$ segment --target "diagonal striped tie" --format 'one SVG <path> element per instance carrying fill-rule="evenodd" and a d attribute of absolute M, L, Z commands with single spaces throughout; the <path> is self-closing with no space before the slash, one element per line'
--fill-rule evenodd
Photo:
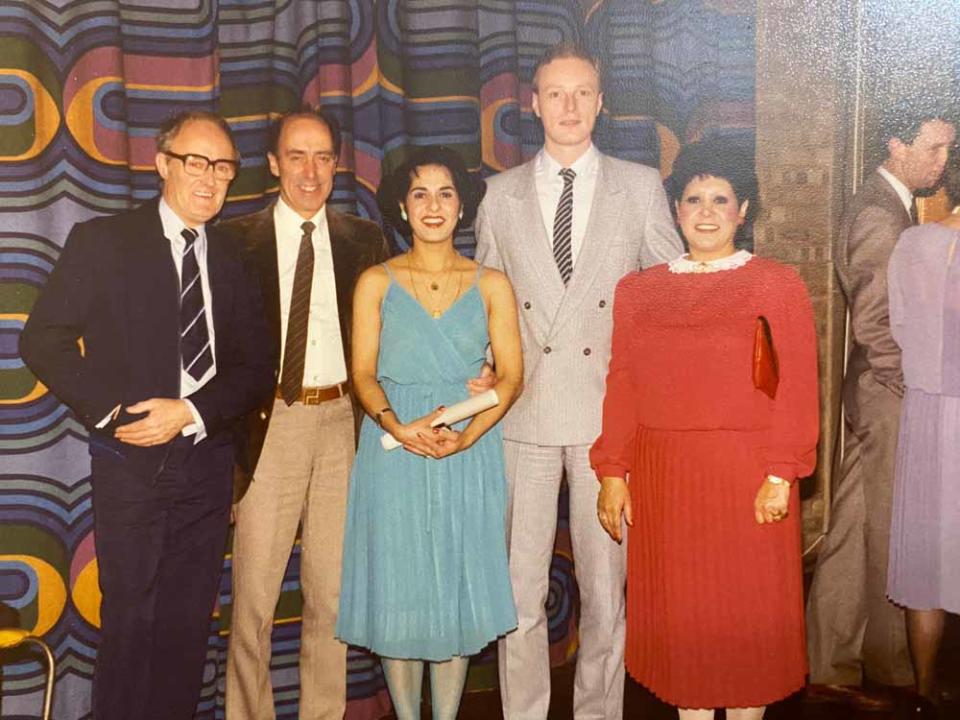
<path fill-rule="evenodd" d="M 180 304 L 180 340 L 181 360 L 183 369 L 196 380 L 201 379 L 212 366 L 213 360 L 198 261 L 196 255 L 195 242 L 199 234 L 193 229 L 184 229 L 181 234 L 185 241 L 185 245 L 182 256 Z"/>
<path fill-rule="evenodd" d="M 557 266 L 564 284 L 567 284 L 572 274 L 573 266 L 571 242 L 571 235 L 573 200 L 572 187 L 576 172 L 569 168 L 564 168 L 559 173 L 563 178 L 564 183 L 555 215 L 553 235 L 553 252 Z"/>
<path fill-rule="evenodd" d="M 281 395 L 288 406 L 293 404 L 301 394 L 304 371 L 310 300 L 313 278 L 314 254 L 312 235 L 315 225 L 308 221 L 301 224 L 302 236 L 295 271 L 289 311 L 280 386 Z"/>

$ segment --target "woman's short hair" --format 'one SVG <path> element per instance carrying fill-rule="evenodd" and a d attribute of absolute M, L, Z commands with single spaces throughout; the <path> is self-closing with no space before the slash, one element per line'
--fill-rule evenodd
<path fill-rule="evenodd" d="M 410 224 L 400 216 L 400 203 L 404 202 L 418 168 L 431 165 L 444 167 L 449 171 L 461 202 L 462 214 L 458 227 L 465 227 L 471 225 L 475 219 L 478 207 L 486 188 L 485 182 L 468 171 L 460 154 L 445 146 L 436 145 L 419 147 L 412 151 L 402 163 L 389 173 L 385 173 L 377 192 L 377 199 L 381 214 L 386 224 L 394 228 L 408 238 L 411 233 Z"/>
<path fill-rule="evenodd" d="M 686 145 L 682 148 L 673 165 L 673 171 L 666 185 L 671 200 L 679 202 L 687 185 L 696 178 L 709 177 L 721 178 L 729 182 L 736 196 L 738 204 L 742 204 L 744 200 L 749 200 L 746 218 L 748 222 L 754 217 L 758 209 L 758 183 L 755 171 L 755 152 L 753 144 L 739 139 L 714 137 Z"/>

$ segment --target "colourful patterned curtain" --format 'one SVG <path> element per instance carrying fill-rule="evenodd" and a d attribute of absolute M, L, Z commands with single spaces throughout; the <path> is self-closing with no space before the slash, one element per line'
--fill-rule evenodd
<path fill-rule="evenodd" d="M 753 137 L 753 3 L 740 0 L 482 0 L 449 4 L 424 0 L 171 0 L 161 3 L 107 0 L 5 0 L 0 6 L 0 544 L 0 625 L 24 627 L 47 638 L 58 658 L 55 718 L 69 720 L 86 715 L 100 617 L 85 430 L 22 364 L 17 352 L 18 334 L 72 224 L 96 215 L 124 210 L 156 194 L 153 136 L 160 121 L 175 109 L 210 108 L 227 116 L 242 149 L 243 165 L 224 214 L 235 215 L 261 208 L 276 190 L 265 161 L 265 130 L 272 116 L 306 102 L 323 104 L 339 117 L 346 132 L 333 201 L 339 208 L 377 219 L 374 197 L 382 161 L 412 145 L 439 143 L 455 146 L 473 167 L 488 175 L 529 159 L 543 141 L 530 107 L 530 72 L 542 49 L 560 40 L 580 40 L 600 56 L 603 63 L 606 107 L 595 136 L 600 147 L 611 153 L 657 166 L 666 174 L 681 143 L 715 132 Z M 279 717 L 296 717 L 299 632 L 298 554 L 288 568 L 274 633 L 274 679 Z M 548 607 L 553 661 L 562 663 L 576 651 L 575 624 L 578 601 L 566 527 L 560 526 Z M 32 656 L 16 653 L 3 656 L 0 716 L 39 717 L 43 672 Z M 222 717 L 223 679 L 230 607 L 230 561 L 228 555 L 210 639 L 205 687 L 197 718 Z M 349 718 L 377 717 L 388 707 L 378 663 L 362 652 L 350 651 Z M 494 653 L 490 649 L 474 663 L 470 687 L 490 686 L 495 679 Z M 469 253 L 473 239 L 466 235 L 458 241 Z"/>

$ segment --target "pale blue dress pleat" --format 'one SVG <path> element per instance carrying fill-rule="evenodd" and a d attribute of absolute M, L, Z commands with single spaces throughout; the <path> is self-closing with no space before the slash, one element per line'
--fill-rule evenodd
<path fill-rule="evenodd" d="M 350 482 L 337 635 L 344 642 L 368 648 L 385 657 L 439 660 L 475 654 L 493 640 L 517 627 L 508 570 L 505 531 L 506 484 L 500 426 L 491 429 L 467 450 L 440 460 L 424 458 L 401 449 L 385 452 L 380 443 L 381 429 L 368 417 L 364 418 Z M 466 381 L 480 373 L 488 343 L 486 310 L 476 282 L 441 318 L 434 319 L 392 278 L 382 303 L 378 379 L 399 419 L 406 422 L 425 415 L 442 405 L 448 406 L 467 398 Z"/>

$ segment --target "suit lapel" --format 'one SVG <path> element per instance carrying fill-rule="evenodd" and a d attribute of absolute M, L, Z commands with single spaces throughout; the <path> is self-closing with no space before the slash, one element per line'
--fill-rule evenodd
<path fill-rule="evenodd" d="M 233 287 L 227 274 L 227 266 L 224 256 L 223 238 L 214 227 L 207 226 L 205 230 L 207 238 L 207 257 L 206 261 L 210 290 L 214 329 L 215 334 L 214 341 L 218 338 L 225 339 L 230 336 L 226 324 L 233 311 Z M 222 359 L 215 353 L 215 358 L 219 367 L 222 367 Z M 222 342 L 218 349 L 225 347 Z"/>
<path fill-rule="evenodd" d="M 132 237 L 125 243 L 127 276 L 127 315 L 130 326 L 129 338 L 132 346 L 127 349 L 127 357 L 138 357 L 140 362 L 147 362 L 161 380 L 158 387 L 172 396 L 179 396 L 179 281 L 171 252 L 169 240 L 164 236 L 157 201 L 144 206 L 133 216 Z"/>
<path fill-rule="evenodd" d="M 535 172 L 536 162 L 531 160 L 525 165 L 523 174 L 519 175 L 513 192 L 507 195 L 509 206 L 510 226 L 516 229 L 516 242 L 520 250 L 516 255 L 516 261 L 523 266 L 520 270 L 523 276 L 530 279 L 530 292 L 536 296 L 551 318 L 561 303 L 565 290 L 552 250 L 552 239 L 548 236 L 536 188 Z M 540 342 L 545 336 L 539 331 L 547 329 L 534 322 L 533 326 L 540 336 Z"/>
<path fill-rule="evenodd" d="M 326 211 L 328 230 L 330 240 L 337 299 L 338 314 L 345 361 L 349 372 L 350 364 L 350 339 L 352 312 L 352 293 L 355 282 L 359 261 L 354 239 L 346 219 L 339 213 L 331 209 L 328 204 Z"/>
<path fill-rule="evenodd" d="M 276 358 L 280 356 L 281 338 L 281 319 L 277 242 L 275 225 L 273 219 L 274 204 L 271 204 L 261 212 L 250 234 L 253 243 L 251 255 L 258 272 L 264 309 L 269 333 L 275 347 Z"/>
<path fill-rule="evenodd" d="M 909 212 L 906 209 L 900 196 L 891 184 L 878 172 L 874 172 L 873 176 L 867 180 L 873 184 L 873 190 L 878 199 L 877 204 L 895 207 L 899 209 L 900 218 L 904 228 L 911 226 L 913 222 Z"/>
<path fill-rule="evenodd" d="M 574 269 L 554 320 L 554 327 L 561 325 L 567 320 L 571 313 L 575 313 L 580 303 L 592 288 L 595 277 L 607 259 L 609 252 L 608 238 L 616 236 L 622 207 L 624 190 L 611 175 L 608 159 L 602 154 L 598 162 L 596 184 L 582 245 L 574 264 Z"/>

